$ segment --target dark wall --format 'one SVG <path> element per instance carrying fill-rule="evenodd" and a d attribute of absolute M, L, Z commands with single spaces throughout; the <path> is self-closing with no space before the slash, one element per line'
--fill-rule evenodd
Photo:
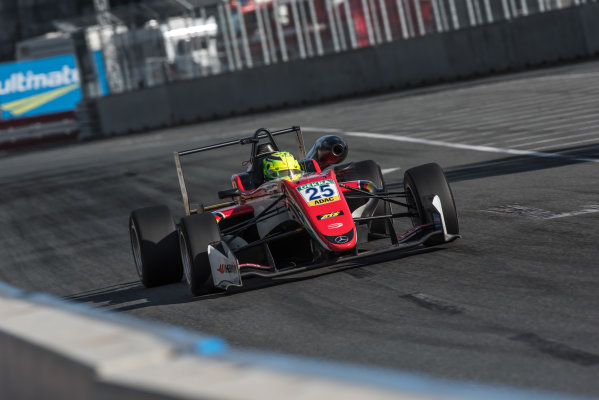
<path fill-rule="evenodd" d="M 0 0 L 0 62 L 12 59 L 14 55 L 14 43 L 19 35 L 20 29 L 18 21 L 18 17 L 17 0 Z"/>

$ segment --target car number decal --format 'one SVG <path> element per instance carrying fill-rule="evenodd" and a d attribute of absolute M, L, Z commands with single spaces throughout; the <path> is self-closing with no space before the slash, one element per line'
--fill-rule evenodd
<path fill-rule="evenodd" d="M 309 206 L 313 206 L 336 201 L 340 200 L 339 194 L 336 186 L 333 180 L 323 180 L 298 186 L 297 189 L 303 198 Z"/>

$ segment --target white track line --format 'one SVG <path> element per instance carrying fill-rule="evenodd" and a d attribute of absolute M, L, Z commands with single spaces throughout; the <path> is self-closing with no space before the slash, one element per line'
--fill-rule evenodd
<path fill-rule="evenodd" d="M 396 167 L 394 168 L 392 168 L 382 169 L 381 172 L 383 175 L 388 174 L 392 172 L 394 172 L 401 169 L 402 168 Z"/>
<path fill-rule="evenodd" d="M 598 141 L 598 138 L 590 138 L 592 139 L 581 140 L 569 142 L 566 142 L 559 145 L 565 146 L 569 146 L 577 144 L 586 143 L 594 141 Z M 555 143 L 554 145 L 541 147 L 537 148 L 537 150 L 540 150 L 550 148 L 555 146 Z M 599 143 L 596 144 L 599 145 Z M 561 153 L 564 154 L 566 153 Z"/>
<path fill-rule="evenodd" d="M 594 135 L 594 137 L 585 141 L 590 141 L 595 140 L 599 141 L 599 139 L 597 136 L 597 132 L 587 132 L 582 134 L 570 135 L 566 134 L 559 137 L 541 140 L 518 144 L 514 144 L 513 147 L 524 147 L 532 145 L 558 141 L 564 141 L 564 145 L 569 144 L 566 141 L 572 138 L 576 138 L 584 136 Z M 551 145 L 554 146 L 556 145 Z"/>
<path fill-rule="evenodd" d="M 463 144 L 417 138 L 392 134 L 383 134 L 367 132 L 356 132 L 344 131 L 339 129 L 319 128 L 310 127 L 301 129 L 306 131 L 343 134 L 348 136 L 404 142 L 422 144 L 449 148 L 469 150 L 514 155 L 530 156 L 544 158 L 552 158 L 565 159 L 575 161 L 599 163 L 599 159 L 593 158 L 582 158 L 559 153 L 550 153 L 524 150 L 501 148 L 497 147 Z"/>

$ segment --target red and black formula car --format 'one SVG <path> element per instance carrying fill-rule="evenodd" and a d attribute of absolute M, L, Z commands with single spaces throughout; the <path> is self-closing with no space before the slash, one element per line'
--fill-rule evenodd
<path fill-rule="evenodd" d="M 371 160 L 343 163 L 349 150 L 346 142 L 339 136 L 324 136 L 317 140 L 309 152 L 305 154 L 301 129 L 294 127 L 271 132 L 263 128 L 257 130 L 254 135 L 231 141 L 174 153 L 186 216 L 176 225 L 167 206 L 156 206 L 132 211 L 129 224 L 132 250 L 138 274 L 142 283 L 149 287 L 180 281 L 183 275 L 194 296 L 243 285 L 243 280 L 250 277 L 276 277 L 387 251 L 446 243 L 459 237 L 458 218 L 452 193 L 441 167 L 434 163 L 414 167 L 404 173 L 403 191 L 393 191 L 385 184 L 379 165 Z M 181 157 L 225 147 L 251 145 L 251 153 L 247 172 L 232 175 L 232 188 L 219 192 L 219 198 L 229 200 L 220 204 L 191 207 L 180 161 Z M 296 133 L 302 176 L 294 180 L 265 180 L 261 161 L 269 154 L 280 151 L 275 136 Z M 398 232 L 396 222 L 401 219 L 407 220 L 407 231 Z"/>

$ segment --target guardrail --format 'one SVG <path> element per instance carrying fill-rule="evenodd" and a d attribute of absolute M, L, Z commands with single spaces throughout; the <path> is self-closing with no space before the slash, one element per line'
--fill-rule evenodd
<path fill-rule="evenodd" d="M 253 351 L 232 349 L 221 339 L 69 302 L 46 295 L 26 292 L 0 282 L 0 398 L 13 400 L 42 398 L 46 400 L 63 399 L 93 400 L 180 399 L 210 399 L 219 398 L 251 400 L 288 399 L 419 399 L 568 400 L 583 400 L 574 396 L 483 385 L 438 379 L 422 375 Z"/>

